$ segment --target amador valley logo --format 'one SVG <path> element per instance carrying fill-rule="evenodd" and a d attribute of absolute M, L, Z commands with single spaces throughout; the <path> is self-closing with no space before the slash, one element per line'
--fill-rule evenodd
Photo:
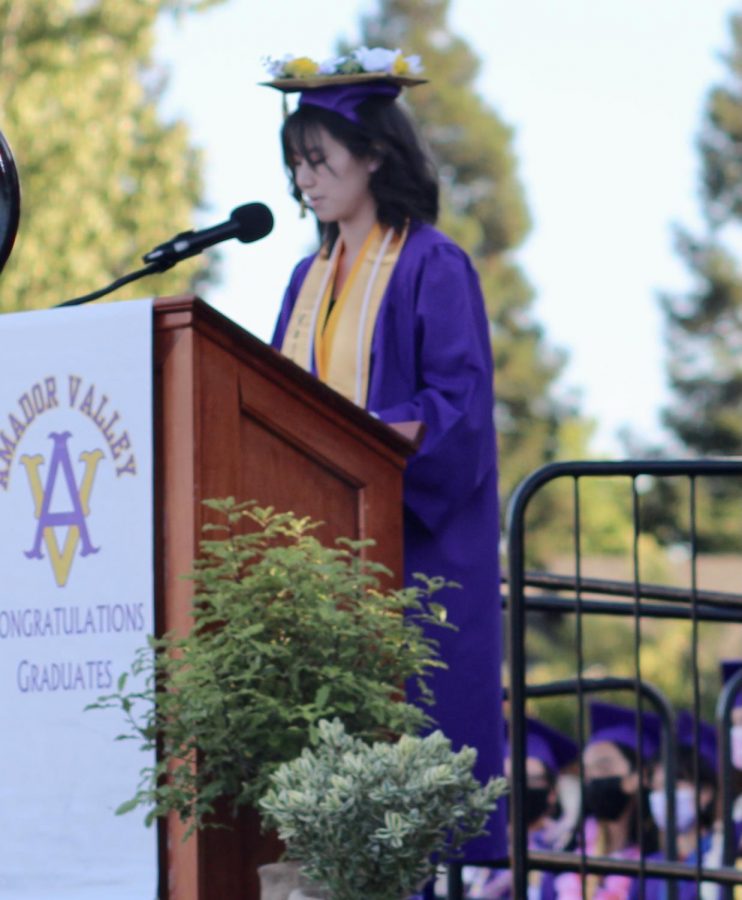
<path fill-rule="evenodd" d="M 108 396 L 93 383 L 86 384 L 82 377 L 70 374 L 65 377 L 50 376 L 40 379 L 19 396 L 16 407 L 0 418 L 0 490 L 8 492 L 12 477 L 18 477 L 23 469 L 28 487 L 29 512 L 28 547 L 23 553 L 29 564 L 48 558 L 56 585 L 61 588 L 67 586 L 74 560 L 102 552 L 89 523 L 99 469 L 109 456 L 117 479 L 138 474 L 136 457 L 120 413 L 112 405 Z M 79 446 L 84 439 L 103 446 Z"/>

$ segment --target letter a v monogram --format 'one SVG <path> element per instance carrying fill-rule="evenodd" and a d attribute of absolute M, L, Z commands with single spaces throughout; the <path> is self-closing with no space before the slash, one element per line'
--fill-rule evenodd
<path fill-rule="evenodd" d="M 67 444 L 70 432 L 49 434 L 54 444 L 47 477 L 46 485 L 42 485 L 40 469 L 44 462 L 42 455 L 22 456 L 19 460 L 26 470 L 35 506 L 35 516 L 38 521 L 33 548 L 24 554 L 29 558 L 43 559 L 42 540 L 46 547 L 58 587 L 66 586 L 78 543 L 82 541 L 81 556 L 99 552 L 92 544 L 89 536 L 86 519 L 90 512 L 89 501 L 97 467 L 104 454 L 101 450 L 87 451 L 80 454 L 80 458 L 84 465 L 83 477 L 79 489 L 76 484 Z M 55 495 L 57 480 L 61 473 L 71 504 L 71 509 L 60 512 L 51 510 L 52 499 Z M 67 533 L 61 553 L 54 527 L 66 527 Z"/>

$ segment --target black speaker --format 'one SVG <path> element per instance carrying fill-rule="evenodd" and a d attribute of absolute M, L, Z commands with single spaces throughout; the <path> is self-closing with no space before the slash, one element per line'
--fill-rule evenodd
<path fill-rule="evenodd" d="M 17 169 L 10 147 L 1 131 L 0 134 L 0 272 L 3 269 L 12 251 L 19 224 L 21 203 L 20 198 L 20 187 Z"/>

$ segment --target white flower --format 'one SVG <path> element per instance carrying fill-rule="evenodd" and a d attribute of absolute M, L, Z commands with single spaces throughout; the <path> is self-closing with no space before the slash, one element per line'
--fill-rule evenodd
<path fill-rule="evenodd" d="M 389 50 L 385 48 L 370 48 L 362 47 L 355 50 L 353 54 L 355 58 L 362 66 L 365 72 L 390 72 L 395 60 L 401 51 L 395 50 Z"/>
<path fill-rule="evenodd" d="M 327 58 L 319 64 L 306 57 L 297 57 L 293 54 L 287 54 L 279 58 L 263 57 L 262 62 L 271 78 L 302 77 L 318 74 L 325 76 L 368 73 L 385 73 L 397 75 L 418 75 L 422 70 L 420 57 L 416 55 L 404 57 L 399 49 L 391 50 L 380 47 L 371 48 L 360 47 L 348 55 Z M 311 71 L 306 67 L 311 63 Z"/>
<path fill-rule="evenodd" d="M 269 75 L 274 78 L 278 78 L 283 75 L 286 64 L 294 58 L 292 54 L 287 54 L 282 57 L 277 59 L 269 57 L 264 58 L 263 62 Z"/>
<path fill-rule="evenodd" d="M 420 55 L 412 55 L 405 58 L 406 63 L 407 63 L 410 74 L 417 75 L 423 71 L 423 67 Z"/>
<path fill-rule="evenodd" d="M 339 67 L 348 58 L 344 56 L 339 57 L 331 57 L 320 63 L 319 70 L 319 74 L 326 75 L 332 75 L 336 73 Z"/>

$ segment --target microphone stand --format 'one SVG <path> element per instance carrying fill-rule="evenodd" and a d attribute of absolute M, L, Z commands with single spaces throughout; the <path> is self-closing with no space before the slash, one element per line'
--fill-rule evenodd
<path fill-rule="evenodd" d="M 90 302 L 115 290 L 131 282 L 154 273 L 163 272 L 173 267 L 180 259 L 164 257 L 156 262 L 152 262 L 140 269 L 119 278 L 105 287 L 91 293 L 56 304 L 53 308 L 60 308 L 81 305 Z"/>
<path fill-rule="evenodd" d="M 119 278 L 107 286 L 91 293 L 56 304 L 53 308 L 58 308 L 81 305 L 99 298 L 131 282 L 151 274 L 167 271 L 181 261 L 199 254 L 209 247 L 231 238 L 236 238 L 243 243 L 249 243 L 266 236 L 273 228 L 273 216 L 268 207 L 260 203 L 252 203 L 244 205 L 233 210 L 228 221 L 198 232 L 191 230 L 182 232 L 143 256 L 143 261 L 148 264 L 140 269 Z"/>

